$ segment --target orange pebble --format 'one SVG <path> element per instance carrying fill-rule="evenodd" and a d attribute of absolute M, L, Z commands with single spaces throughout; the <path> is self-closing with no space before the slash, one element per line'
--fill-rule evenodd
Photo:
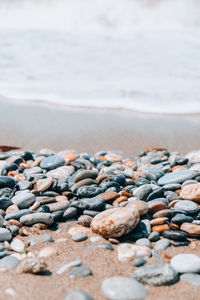
<path fill-rule="evenodd" d="M 70 153 L 66 155 L 65 154 L 64 159 L 68 162 L 70 162 L 75 160 L 76 158 L 76 154 L 74 153 Z"/>
<path fill-rule="evenodd" d="M 18 206 L 14 204 L 12 205 L 10 205 L 6 210 L 6 214 L 14 212 L 19 210 Z"/>
<path fill-rule="evenodd" d="M 121 191 L 119 194 L 122 196 L 130 197 L 134 197 L 132 194 L 125 191 Z"/>
<path fill-rule="evenodd" d="M 18 175 L 18 171 L 12 171 L 8 172 L 8 174 L 9 177 L 15 177 L 13 176 Z"/>
<path fill-rule="evenodd" d="M 113 205 L 118 204 L 127 200 L 128 198 L 125 196 L 121 196 L 117 198 L 113 203 Z"/>
<path fill-rule="evenodd" d="M 168 225 L 166 224 L 162 224 L 164 225 L 157 225 L 152 227 L 152 231 L 155 232 L 162 232 L 166 230 L 169 230 L 170 229 Z"/>

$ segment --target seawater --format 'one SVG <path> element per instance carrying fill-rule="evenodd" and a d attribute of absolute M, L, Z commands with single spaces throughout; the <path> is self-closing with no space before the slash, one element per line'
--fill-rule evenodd
<path fill-rule="evenodd" d="M 200 0 L 194 0 L 30 0 L 0 0 L 0 95 L 10 97 L 15 101 L 22 99 L 26 101 L 46 101 L 58 104 L 82 107 L 97 107 L 130 109 L 143 112 L 164 113 L 200 113 Z"/>

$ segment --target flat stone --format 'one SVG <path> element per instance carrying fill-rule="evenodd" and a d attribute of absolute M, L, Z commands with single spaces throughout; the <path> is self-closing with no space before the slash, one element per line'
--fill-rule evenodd
<path fill-rule="evenodd" d="M 163 185 L 175 183 L 182 183 L 187 180 L 193 179 L 196 175 L 196 172 L 192 170 L 179 170 L 181 171 L 176 171 L 169 173 L 166 174 L 159 179 L 158 182 L 159 185 Z"/>
<path fill-rule="evenodd" d="M 168 218 L 166 217 L 162 217 L 160 218 L 156 218 L 150 221 L 151 225 L 153 226 L 157 225 L 161 225 L 167 222 L 165 221 L 168 221 Z"/>
<path fill-rule="evenodd" d="M 0 176 L 0 189 L 2 188 L 9 187 L 7 188 L 12 188 L 14 187 L 16 183 L 14 179 L 12 177 L 6 176 Z"/>
<path fill-rule="evenodd" d="M 188 273 L 184 273 L 186 274 L 183 274 L 180 276 L 180 280 L 183 280 L 187 281 L 192 284 L 196 286 L 200 286 L 200 274 Z"/>
<path fill-rule="evenodd" d="M 178 241 L 186 241 L 186 240 L 188 236 L 188 234 L 184 232 L 180 231 L 172 230 L 167 230 L 165 231 L 164 231 L 162 235 L 164 236 L 162 237 L 164 237 L 171 240 Z"/>
<path fill-rule="evenodd" d="M 98 171 L 96 170 L 84 170 L 82 171 L 75 176 L 74 182 L 76 183 L 87 178 L 90 178 L 95 179 L 98 175 Z"/>
<path fill-rule="evenodd" d="M 95 186 L 91 185 L 93 186 L 82 186 L 79 188 L 78 189 L 76 193 L 78 197 L 83 198 L 91 198 L 97 196 L 99 194 L 103 193 L 103 189 L 99 187 Z"/>
<path fill-rule="evenodd" d="M 41 258 L 46 258 L 57 255 L 58 252 L 57 252 L 56 248 L 52 247 L 54 246 L 47 246 L 49 247 L 45 247 L 40 250 L 38 254 L 38 257 Z"/>
<path fill-rule="evenodd" d="M 144 168 L 142 171 L 145 176 L 146 174 L 146 178 L 150 180 L 155 180 L 153 181 L 157 180 L 164 175 L 164 173 L 161 168 L 157 167 L 147 167 L 149 168 Z"/>
<path fill-rule="evenodd" d="M 137 257 L 142 257 L 147 258 L 151 256 L 151 251 L 149 247 L 136 245 L 129 243 L 123 243 L 118 246 L 117 245 L 118 260 L 122 262 L 127 261 L 131 259 L 133 259 Z"/>
<path fill-rule="evenodd" d="M 75 234 L 82 233 L 86 234 L 86 235 L 90 233 L 91 232 L 89 228 L 84 227 L 80 225 L 75 226 L 71 227 L 68 231 L 68 234 L 72 235 L 71 236 Z"/>
<path fill-rule="evenodd" d="M 114 277 L 108 278 L 103 280 L 102 286 L 102 290 L 104 294 L 105 297 L 110 300 L 141 300 L 145 299 L 148 295 L 148 293 L 145 287 L 134 279 L 121 276 L 116 276 Z"/>
<path fill-rule="evenodd" d="M 63 215 L 63 217 L 65 220 L 73 218 L 76 218 L 78 214 L 78 209 L 75 207 L 70 207 L 66 209 Z"/>
<path fill-rule="evenodd" d="M 58 274 L 59 274 L 59 275 L 64 273 L 65 272 L 70 268 L 80 266 L 82 265 L 82 261 L 80 260 L 74 260 L 76 261 L 72 261 L 66 264 L 59 268 L 57 272 L 55 273 Z"/>
<path fill-rule="evenodd" d="M 154 232 L 150 233 L 150 235 L 148 237 L 148 238 L 151 242 L 155 242 L 159 240 L 160 239 L 160 235 L 159 232 Z"/>
<path fill-rule="evenodd" d="M 87 239 L 88 239 L 87 235 L 86 235 L 82 233 L 78 233 L 80 234 L 76 234 L 72 235 L 72 240 L 76 242 L 81 242 L 86 240 Z"/>
<path fill-rule="evenodd" d="M 89 294 L 84 291 L 80 290 L 73 290 L 69 292 L 68 293 L 65 297 L 64 300 L 93 300 L 93 299 Z"/>
<path fill-rule="evenodd" d="M 20 239 L 19 238 L 15 238 L 15 240 L 14 238 L 10 244 L 10 247 L 13 251 L 20 252 L 20 253 L 25 252 L 25 248 L 26 250 L 24 242 Z"/>
<path fill-rule="evenodd" d="M 93 244 L 84 246 L 82 249 L 83 251 L 85 250 L 92 249 L 96 248 L 94 249 L 99 249 L 112 250 L 110 251 L 114 250 L 112 246 L 111 245 L 107 243 L 102 243 L 104 244 Z"/>
<path fill-rule="evenodd" d="M 140 216 L 142 216 L 146 214 L 147 214 L 147 213 L 149 209 L 147 203 L 145 201 L 135 200 L 130 200 L 130 197 L 128 200 L 128 203 L 126 207 L 131 207 L 129 206 L 135 207 L 138 211 Z"/>
<path fill-rule="evenodd" d="M 177 272 L 182 273 L 199 273 L 200 271 L 200 257 L 194 254 L 178 254 L 172 258 L 170 263 L 171 265 Z"/>
<path fill-rule="evenodd" d="M 161 239 L 155 243 L 154 249 L 157 251 L 164 250 L 168 248 L 171 244 L 172 243 L 168 240 L 170 239 L 164 238 Z"/>
<path fill-rule="evenodd" d="M 68 200 L 64 200 L 64 199 L 57 202 L 53 203 L 51 203 L 46 205 L 49 209 L 50 212 L 54 212 L 60 210 L 65 210 L 69 207 L 70 203 Z"/>
<path fill-rule="evenodd" d="M 195 202 L 187 200 L 181 200 L 175 203 L 177 204 L 174 205 L 174 209 L 184 211 L 188 213 L 194 213 L 198 211 L 199 211 L 199 207 L 198 206 Z"/>
<path fill-rule="evenodd" d="M 136 190 L 135 189 L 133 193 L 135 197 L 136 196 L 138 199 L 142 200 L 146 200 L 147 196 L 152 192 L 152 188 L 151 184 L 145 184 L 139 187 Z"/>
<path fill-rule="evenodd" d="M 75 278 L 80 277 L 78 278 L 90 276 L 94 274 L 92 273 L 91 269 L 87 266 L 78 266 L 80 267 L 76 267 L 71 271 L 69 273 L 69 277 L 71 278 Z"/>
<path fill-rule="evenodd" d="M 20 222 L 24 225 L 29 226 L 31 226 L 37 223 L 41 223 L 44 224 L 49 225 L 53 224 L 54 220 L 51 214 L 49 213 L 33 213 L 35 214 L 31 214 L 25 215 L 20 218 Z"/>
<path fill-rule="evenodd" d="M 165 285 L 169 285 L 174 283 L 178 281 L 178 274 L 174 268 L 173 268 L 168 264 L 151 264 L 139 268 L 135 270 L 132 277 L 142 283 L 157 286 Z"/>
<path fill-rule="evenodd" d="M 200 237 L 200 225 L 195 224 L 191 223 L 183 223 L 180 228 L 182 230 L 186 231 L 190 237 Z"/>
<path fill-rule="evenodd" d="M 10 198 L 6 197 L 2 197 L 1 199 L 0 197 L 0 209 L 6 210 L 11 204 L 12 206 L 12 202 Z"/>
<path fill-rule="evenodd" d="M 62 166 L 60 167 L 59 167 L 48 172 L 47 173 L 46 175 L 48 176 L 52 176 L 54 178 L 59 179 L 63 177 L 67 177 L 71 176 L 74 172 L 75 170 L 73 166 Z"/>
<path fill-rule="evenodd" d="M 95 196 L 97 197 L 88 198 L 84 198 L 79 201 L 87 205 L 87 208 L 86 209 L 92 210 L 99 211 L 103 209 L 104 209 L 105 203 L 105 202 L 104 198 L 100 196 Z"/>
<path fill-rule="evenodd" d="M 0 228 L 0 242 L 9 241 L 12 239 L 12 234 L 11 233 L 8 229 L 4 228 Z"/>
<path fill-rule="evenodd" d="M 0 269 L 5 267 L 6 268 L 10 270 L 14 269 L 15 268 L 16 268 L 19 263 L 19 260 L 15 257 L 10 255 L 8 256 L 7 256 L 1 259 L 0 262 Z"/>
<path fill-rule="evenodd" d="M 50 156 L 49 156 L 41 161 L 40 166 L 41 168 L 46 170 L 49 171 L 53 169 L 55 169 L 59 167 L 64 166 L 65 162 L 65 160 L 61 157 L 56 155 L 52 155 Z"/>
<path fill-rule="evenodd" d="M 151 241 L 150 243 L 149 239 L 145 238 L 140 238 L 142 239 L 138 239 L 136 242 L 136 245 L 144 246 L 147 247 L 152 248 Z"/>
<path fill-rule="evenodd" d="M 121 207 L 119 208 L 115 208 L 104 211 L 100 213 L 94 217 L 91 223 L 91 227 L 92 231 L 103 236 L 104 237 L 108 238 L 113 237 L 119 237 L 126 234 L 135 228 L 139 221 L 139 214 L 137 210 L 133 207 Z"/>
<path fill-rule="evenodd" d="M 43 179 L 39 179 L 34 186 L 35 190 L 38 192 L 43 192 L 45 191 L 51 186 L 53 182 L 53 178 L 50 176 L 46 177 L 48 178 Z"/>
<path fill-rule="evenodd" d="M 12 199 L 13 204 L 17 205 L 20 209 L 23 209 L 28 208 L 34 203 L 36 199 L 35 195 L 29 192 L 25 191 L 23 191 L 19 192 L 16 196 L 15 195 Z"/>
<path fill-rule="evenodd" d="M 43 259 L 33 258 L 35 257 L 28 257 L 30 258 L 25 258 L 25 259 L 21 261 L 16 270 L 17 273 L 30 273 L 35 274 L 45 272 L 47 269 L 47 265 Z"/>
<path fill-rule="evenodd" d="M 147 262 L 145 258 L 141 257 L 137 257 L 139 258 L 134 258 L 136 259 L 132 260 L 131 265 L 137 267 L 144 266 L 142 265 L 146 264 L 146 262 Z"/>
<path fill-rule="evenodd" d="M 180 193 L 180 198 L 184 199 L 185 200 L 190 200 L 200 203 L 200 183 L 196 183 L 198 184 L 190 184 L 183 187 Z"/>
<path fill-rule="evenodd" d="M 19 220 L 22 216 L 29 215 L 34 212 L 29 209 L 22 209 L 20 210 L 16 211 L 6 214 L 5 219 L 7 221 L 11 220 L 12 219 Z"/>
<path fill-rule="evenodd" d="M 187 216 L 183 214 L 178 213 L 178 214 L 175 215 L 171 220 L 171 222 L 175 224 L 180 225 L 183 223 L 190 223 L 194 220 L 193 219 L 191 216 Z"/>

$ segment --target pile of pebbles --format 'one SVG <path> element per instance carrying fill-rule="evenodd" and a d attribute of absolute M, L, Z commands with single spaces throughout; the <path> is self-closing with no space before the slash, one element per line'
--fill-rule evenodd
<path fill-rule="evenodd" d="M 27 252 L 27 246 L 19 237 L 29 233 L 29 228 L 52 229 L 59 228 L 59 223 L 77 222 L 81 228 L 88 227 L 94 233 L 106 239 L 106 243 L 89 245 L 85 248 L 96 247 L 113 250 L 113 244 L 117 245 L 118 260 L 121 262 L 130 260 L 134 270 L 132 278 L 120 277 L 114 277 L 105 279 L 102 284 L 102 291 L 107 299 L 117 299 L 118 295 L 123 295 L 123 299 L 145 299 L 148 294 L 144 284 L 159 286 L 173 284 L 182 279 L 195 282 L 196 285 L 200 285 L 200 257 L 190 253 L 177 255 L 172 258 L 169 264 L 160 262 L 159 251 L 165 250 L 172 245 L 176 247 L 190 245 L 191 239 L 200 238 L 200 151 L 190 152 L 185 156 L 181 156 L 177 153 L 171 153 L 161 148 L 154 148 L 142 151 L 135 156 L 125 156 L 119 151 L 101 151 L 92 156 L 85 153 L 78 154 L 74 151 L 64 151 L 57 153 L 47 149 L 43 149 L 38 152 L 19 150 L 0 152 L 0 269 L 14 269 L 18 272 L 42 273 L 47 269 L 47 264 L 43 259 L 44 255 L 35 256 Z M 82 261 L 76 261 L 67 266 L 63 266 L 63 270 L 72 268 L 69 277 L 83 277 L 92 275 L 92 270 L 86 266 L 82 266 Z M 93 299 L 85 291 L 73 290 L 64 299 Z M 84 231 L 77 232 L 72 230 L 72 241 L 81 242 L 88 238 Z M 155 264 L 146 264 L 147 260 L 151 255 L 159 261 Z M 47 234 L 44 240 L 52 239 Z M 58 275 L 63 271 L 58 270 Z"/>

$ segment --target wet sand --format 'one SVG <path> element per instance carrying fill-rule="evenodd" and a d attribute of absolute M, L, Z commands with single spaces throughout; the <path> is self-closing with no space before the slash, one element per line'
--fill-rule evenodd
<path fill-rule="evenodd" d="M 140 150 L 155 146 L 167 147 L 170 151 L 177 150 L 183 153 L 200 148 L 200 142 L 198 138 L 200 129 L 200 116 L 183 116 L 149 115 L 125 111 L 118 111 L 86 109 L 58 108 L 54 106 L 14 103 L 1 99 L 0 104 L 0 144 L 19 146 L 23 148 L 37 150 L 45 147 L 57 150 L 73 148 L 81 152 L 93 153 L 101 149 L 118 149 L 123 150 L 125 154 L 133 155 Z M 72 289 L 79 288 L 89 292 L 95 300 L 105 300 L 100 287 L 103 279 L 111 276 L 120 275 L 131 277 L 134 269 L 130 263 L 119 263 L 117 258 L 116 245 L 114 251 L 99 249 L 81 250 L 83 246 L 91 243 L 88 238 L 85 242 L 77 243 L 73 242 L 67 232 L 68 227 L 58 234 L 47 230 L 42 231 L 50 233 L 55 241 L 60 238 L 66 238 L 65 242 L 55 242 L 51 243 L 58 251 L 58 255 L 47 259 L 49 273 L 45 275 L 15 274 L 15 272 L 0 273 L 0 280 L 1 284 L 0 295 L 0 300 L 11 299 L 58 300 L 63 299 L 67 292 Z M 200 288 L 184 281 L 180 281 L 176 284 L 168 287 L 147 287 L 149 294 L 148 300 L 175 300 L 179 299 L 188 300 L 200 300 Z M 69 279 L 67 272 L 61 275 L 56 275 L 56 270 L 63 265 L 78 258 L 82 259 L 84 265 L 88 265 L 93 270 L 93 276 L 80 279 Z M 162 258 L 165 252 L 170 257 L 178 253 L 196 253 L 200 256 L 200 241 L 195 240 L 193 247 L 172 247 L 160 253 Z M 27 250 L 37 251 L 46 245 L 39 244 Z M 8 288 L 13 288 L 15 295 L 10 296 L 4 292 Z M 167 263 L 170 259 L 164 259 Z M 149 258 L 149 262 L 154 261 Z M 93 235 L 89 232 L 88 236 Z"/>

